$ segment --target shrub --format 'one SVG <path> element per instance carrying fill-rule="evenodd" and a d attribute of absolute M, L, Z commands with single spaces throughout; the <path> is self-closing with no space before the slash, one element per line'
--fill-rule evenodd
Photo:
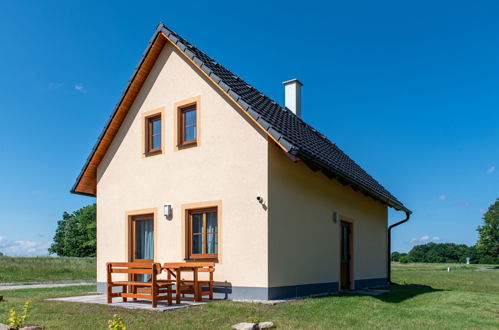
<path fill-rule="evenodd" d="M 498 259 L 491 256 L 485 255 L 486 256 L 481 256 L 479 259 L 479 263 L 482 264 L 496 264 L 498 263 Z"/>
<path fill-rule="evenodd" d="M 406 255 L 402 256 L 401 256 L 399 260 L 401 262 L 399 263 L 406 264 L 410 262 L 410 261 L 409 257 Z"/>
<path fill-rule="evenodd" d="M 25 322 L 28 318 L 29 317 L 30 305 L 30 301 L 26 301 L 23 307 L 23 310 L 22 315 L 18 314 L 14 308 L 10 308 L 10 314 L 8 320 L 10 329 L 17 329 L 23 326 Z"/>
<path fill-rule="evenodd" d="M 126 330 L 126 326 L 125 326 L 124 322 L 119 315 L 115 314 L 113 315 L 113 319 L 108 321 L 108 328 L 111 330 Z"/>

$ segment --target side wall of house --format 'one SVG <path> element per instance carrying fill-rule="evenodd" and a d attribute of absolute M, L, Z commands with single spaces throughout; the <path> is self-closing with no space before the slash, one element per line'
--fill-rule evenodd
<path fill-rule="evenodd" d="M 222 204 L 219 225 L 219 249 L 220 261 L 216 266 L 215 281 L 228 281 L 232 286 L 232 296 L 236 297 L 248 288 L 260 288 L 268 286 L 267 233 L 267 212 L 256 200 L 256 195 L 267 194 L 267 137 L 221 93 L 171 44 L 166 44 L 104 159 L 98 168 L 97 207 L 97 280 L 101 289 L 106 279 L 106 261 L 128 261 L 127 212 L 138 210 L 152 209 L 157 212 L 155 254 L 155 262 L 183 262 L 185 254 L 185 235 L 181 209 L 184 204 L 218 201 Z M 174 103 L 193 97 L 200 97 L 199 145 L 188 149 L 175 150 Z M 164 154 L 143 157 L 143 114 L 159 108 L 164 109 L 163 128 Z M 163 208 L 166 203 L 173 206 L 173 216 L 170 220 L 165 218 Z"/>
<path fill-rule="evenodd" d="M 294 163 L 272 143 L 269 143 L 269 193 L 268 200 L 269 224 L 269 297 L 276 298 L 299 296 L 338 291 L 340 277 L 340 222 L 333 223 L 333 211 L 339 212 L 340 216 L 353 220 L 353 275 L 356 287 L 386 283 L 387 215 L 387 208 L 384 204 L 342 185 L 336 180 L 330 180 L 320 172 L 314 172 L 302 162 Z"/>

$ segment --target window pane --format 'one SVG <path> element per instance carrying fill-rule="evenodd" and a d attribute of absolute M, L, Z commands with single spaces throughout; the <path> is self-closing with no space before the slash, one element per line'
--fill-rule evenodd
<path fill-rule="evenodd" d="M 184 137 L 185 141 L 191 141 L 196 140 L 196 127 L 194 126 L 190 126 L 192 127 L 185 127 L 184 130 Z"/>
<path fill-rule="evenodd" d="M 154 118 L 150 118 L 149 121 L 149 126 L 148 139 L 150 139 L 150 144 L 149 148 L 152 149 L 157 149 L 161 148 L 161 121 L 160 117 L 156 117 Z"/>
<path fill-rule="evenodd" d="M 193 214 L 192 217 L 192 232 L 195 233 L 202 233 L 203 231 L 203 223 L 202 214 Z"/>
<path fill-rule="evenodd" d="M 152 122 L 152 135 L 160 134 L 161 132 L 161 120 L 159 119 L 153 119 Z"/>
<path fill-rule="evenodd" d="M 135 221 L 135 259 L 153 259 L 154 255 L 154 239 L 153 222 L 152 218 L 147 220 L 139 220 Z"/>
<path fill-rule="evenodd" d="M 218 235 L 216 234 L 207 234 L 207 253 L 212 254 L 218 253 Z"/>
<path fill-rule="evenodd" d="M 203 246 L 204 240 L 203 242 L 204 235 L 200 234 L 198 235 L 193 235 L 192 240 L 192 254 L 202 254 L 203 252 Z"/>
<path fill-rule="evenodd" d="M 156 149 L 161 147 L 161 135 L 153 135 L 152 138 L 152 142 L 151 147 L 152 149 Z"/>
<path fill-rule="evenodd" d="M 207 214 L 206 212 L 207 224 L 207 232 L 216 232 L 218 231 L 217 224 L 217 212 L 208 212 Z"/>
<path fill-rule="evenodd" d="M 189 110 L 184 112 L 184 116 L 185 126 L 191 126 L 196 124 L 196 110 Z"/>

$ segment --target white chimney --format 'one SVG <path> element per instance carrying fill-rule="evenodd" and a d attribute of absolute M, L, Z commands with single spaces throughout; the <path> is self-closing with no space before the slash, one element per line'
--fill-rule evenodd
<path fill-rule="evenodd" d="M 283 84 L 285 87 L 285 107 L 289 109 L 299 117 L 301 118 L 301 88 L 303 85 L 298 79 L 293 79 L 283 82 Z"/>

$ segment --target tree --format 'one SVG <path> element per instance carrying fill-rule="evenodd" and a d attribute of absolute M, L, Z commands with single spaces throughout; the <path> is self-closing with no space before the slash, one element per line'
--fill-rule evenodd
<path fill-rule="evenodd" d="M 59 221 L 54 238 L 54 242 L 49 249 L 49 252 L 56 254 L 59 256 L 78 257 L 91 257 L 96 255 L 96 204 L 86 206 L 70 214 L 66 212 L 63 213 L 63 219 Z"/>
<path fill-rule="evenodd" d="M 391 253 L 391 261 L 398 262 L 400 259 L 400 253 L 397 251 L 395 251 Z"/>
<path fill-rule="evenodd" d="M 477 244 L 477 248 L 484 256 L 484 263 L 499 263 L 499 197 L 488 209 L 488 210 L 482 217 L 483 221 L 483 225 L 478 227 L 477 230 L 479 234 L 479 238 Z"/>

